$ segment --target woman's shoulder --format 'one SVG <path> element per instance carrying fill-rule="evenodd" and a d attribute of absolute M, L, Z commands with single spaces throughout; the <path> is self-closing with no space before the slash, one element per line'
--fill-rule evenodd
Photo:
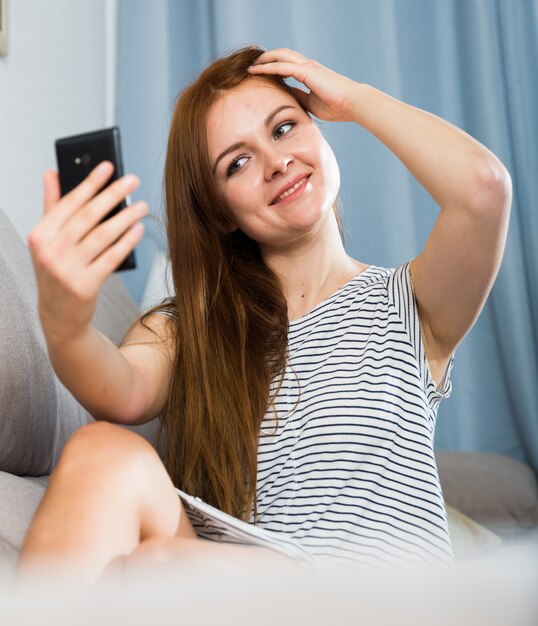
<path fill-rule="evenodd" d="M 357 273 L 353 277 L 350 282 L 357 283 L 361 285 L 382 282 L 386 282 L 394 272 L 396 268 L 376 265 L 371 263 L 369 264 L 356 262 Z"/>
<path fill-rule="evenodd" d="M 151 308 L 142 313 L 132 325 L 122 341 L 122 346 L 131 343 L 156 344 L 167 349 L 166 350 L 171 357 L 175 350 L 177 335 L 176 327 L 177 317 L 177 313 L 173 304 L 166 302 Z"/>

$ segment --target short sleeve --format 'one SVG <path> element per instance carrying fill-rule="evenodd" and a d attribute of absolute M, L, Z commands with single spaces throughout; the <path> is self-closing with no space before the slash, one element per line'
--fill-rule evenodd
<path fill-rule="evenodd" d="M 438 390 L 436 388 L 436 384 L 432 377 L 425 352 L 418 313 L 418 309 L 415 297 L 410 271 L 410 260 L 396 269 L 390 274 L 387 285 L 389 302 L 394 308 L 403 325 L 415 352 L 420 371 L 421 377 L 430 407 L 436 409 L 440 402 L 451 395 L 452 388 L 451 371 L 453 366 L 454 354 L 450 358 L 448 365 Z"/>

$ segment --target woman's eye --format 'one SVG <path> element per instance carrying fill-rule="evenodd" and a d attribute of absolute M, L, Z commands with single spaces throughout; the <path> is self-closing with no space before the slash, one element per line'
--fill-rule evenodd
<path fill-rule="evenodd" d="M 226 171 L 226 176 L 229 177 L 231 176 L 243 167 L 243 161 L 245 161 L 249 158 L 245 156 L 240 156 L 232 161 L 229 165 Z M 273 135 L 274 139 L 278 139 L 288 133 L 295 126 L 295 122 L 287 122 L 282 124 L 281 124 L 274 130 Z"/>
<path fill-rule="evenodd" d="M 227 169 L 226 173 L 228 177 L 232 175 L 243 166 L 239 164 L 241 163 L 240 162 L 247 159 L 247 157 L 238 157 L 238 158 L 231 162 Z"/>
<path fill-rule="evenodd" d="M 291 122 L 287 122 L 287 123 L 282 124 L 277 127 L 274 132 L 274 138 L 278 138 L 288 133 L 295 124 L 295 123 Z"/>

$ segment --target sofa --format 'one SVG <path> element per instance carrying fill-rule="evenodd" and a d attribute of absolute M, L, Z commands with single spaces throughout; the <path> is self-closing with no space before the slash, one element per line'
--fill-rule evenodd
<path fill-rule="evenodd" d="M 75 430 L 93 419 L 60 382 L 51 367 L 37 313 L 37 290 L 29 251 L 4 212 L 0 211 L 0 576 L 10 576 L 14 573 L 18 553 L 27 529 L 63 447 L 69 437 Z M 471 559 L 488 551 L 500 549 L 507 542 L 534 537 L 538 528 L 538 490 L 536 477 L 531 469 L 518 461 L 490 453 L 451 451 L 437 451 L 436 456 L 449 518 L 449 527 L 457 560 Z M 104 285 L 99 298 L 94 320 L 94 325 L 117 345 L 139 311 L 117 275 L 112 275 Z M 155 443 L 157 424 L 155 420 L 149 424 L 130 428 Z"/>
<path fill-rule="evenodd" d="M 29 250 L 4 212 L 0 208 L 0 575 L 12 573 L 28 526 L 46 487 L 50 475 L 69 436 L 81 426 L 94 420 L 62 384 L 51 367 L 37 312 L 37 289 Z M 94 318 L 94 325 L 117 345 L 140 311 L 129 295 L 118 275 L 112 275 L 101 290 Z M 158 424 L 156 420 L 143 426 L 127 427 L 155 444 Z"/>

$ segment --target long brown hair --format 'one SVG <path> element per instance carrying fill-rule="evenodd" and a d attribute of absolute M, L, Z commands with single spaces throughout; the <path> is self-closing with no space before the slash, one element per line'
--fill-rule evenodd
<path fill-rule="evenodd" d="M 175 295 L 142 315 L 142 322 L 158 310 L 174 320 L 175 358 L 169 398 L 161 416 L 161 433 L 165 435 L 165 465 L 175 485 L 234 516 L 248 521 L 252 512 L 256 520 L 256 481 L 258 441 L 262 419 L 270 408 L 274 409 L 273 399 L 280 387 L 286 366 L 288 322 L 287 305 L 279 278 L 264 262 L 257 243 L 239 230 L 231 232 L 228 212 L 217 192 L 210 167 L 206 134 L 206 121 L 209 109 L 223 92 L 250 78 L 247 69 L 265 49 L 251 45 L 220 59 L 207 67 L 195 82 L 183 90 L 177 102 L 171 125 L 165 168 L 166 229 Z M 270 76 L 266 80 L 293 95 L 281 77 Z M 338 224 L 342 235 L 341 221 L 335 206 Z"/>

